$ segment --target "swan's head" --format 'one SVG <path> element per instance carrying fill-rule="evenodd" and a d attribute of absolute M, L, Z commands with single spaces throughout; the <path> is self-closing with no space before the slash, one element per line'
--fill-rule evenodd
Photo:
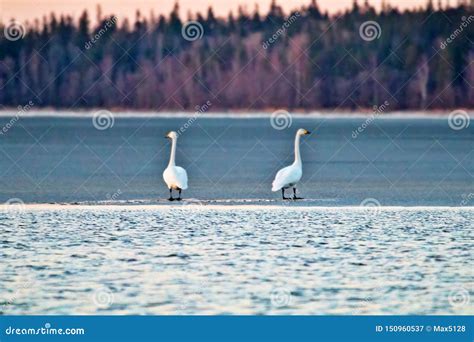
<path fill-rule="evenodd" d="M 299 130 L 298 128 L 297 135 L 301 136 L 306 135 L 312 134 L 311 133 L 311 132 L 305 129 L 300 128 Z"/>
<path fill-rule="evenodd" d="M 165 137 L 165 138 L 172 139 L 176 139 L 178 138 L 178 134 L 174 131 L 171 131 L 167 133 Z"/>

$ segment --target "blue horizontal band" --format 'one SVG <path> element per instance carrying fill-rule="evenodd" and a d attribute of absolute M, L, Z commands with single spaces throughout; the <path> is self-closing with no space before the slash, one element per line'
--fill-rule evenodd
<path fill-rule="evenodd" d="M 367 342 L 374 341 L 445 341 L 454 342 L 459 341 L 472 342 L 474 317 L 470 316 L 0 316 L 0 342 L 15 341 L 116 341 L 190 342 L 194 341 L 219 342 L 230 341 L 241 342 L 266 341 L 273 342 L 286 341 L 290 342 L 361 341 Z"/>

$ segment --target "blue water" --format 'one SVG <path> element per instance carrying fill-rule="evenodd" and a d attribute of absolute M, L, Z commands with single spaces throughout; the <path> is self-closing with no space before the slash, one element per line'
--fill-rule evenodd
<path fill-rule="evenodd" d="M 0 214 L 0 300 L 7 304 L 0 308 L 6 314 L 454 314 L 473 314 L 473 234 L 474 208 L 420 208 L 324 208 L 237 206 L 193 206 L 137 206 L 89 207 L 85 206 L 26 208 L 20 212 Z"/>

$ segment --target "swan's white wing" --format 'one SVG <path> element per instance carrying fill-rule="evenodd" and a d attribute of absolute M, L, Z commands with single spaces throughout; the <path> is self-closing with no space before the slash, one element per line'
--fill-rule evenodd
<path fill-rule="evenodd" d="M 272 184 L 272 191 L 277 191 L 291 184 L 295 184 L 301 179 L 302 173 L 301 168 L 295 165 L 291 165 L 278 171 Z"/>
<path fill-rule="evenodd" d="M 186 170 L 184 168 L 177 166 L 174 168 L 176 169 L 177 177 L 176 176 L 177 180 L 178 187 L 184 190 L 186 190 L 188 187 L 188 179 Z"/>
<path fill-rule="evenodd" d="M 163 173 L 163 178 L 169 189 L 170 188 L 179 188 L 185 190 L 188 186 L 187 182 L 188 182 L 187 174 L 185 170 L 181 167 L 177 166 L 168 166 Z"/>

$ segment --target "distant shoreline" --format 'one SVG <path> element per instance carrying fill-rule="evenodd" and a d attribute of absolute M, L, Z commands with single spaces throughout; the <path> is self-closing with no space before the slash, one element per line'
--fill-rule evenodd
<path fill-rule="evenodd" d="M 138 118 L 142 117 L 153 118 L 185 118 L 195 116 L 202 118 L 222 118 L 251 119 L 266 118 L 270 117 L 275 110 L 270 109 L 266 110 L 246 112 L 242 110 L 216 111 L 201 112 L 183 111 L 158 111 L 160 112 L 141 110 L 109 109 L 94 108 L 92 109 L 68 110 L 62 110 L 47 108 L 22 111 L 17 108 L 0 109 L 0 117 L 10 117 L 14 116 L 25 117 L 57 117 L 72 118 L 91 117 L 97 112 L 101 110 L 106 110 L 112 112 L 116 117 L 129 118 Z M 468 113 L 469 117 L 474 117 L 474 109 L 461 109 L 441 110 L 432 110 L 424 111 L 414 110 L 394 111 L 381 113 L 377 113 L 368 109 L 357 111 L 340 110 L 336 111 L 332 110 L 316 110 L 312 111 L 296 110 L 288 110 L 292 117 L 297 118 L 364 118 L 373 116 L 387 118 L 445 118 L 452 112 L 456 110 L 462 110 Z"/>

